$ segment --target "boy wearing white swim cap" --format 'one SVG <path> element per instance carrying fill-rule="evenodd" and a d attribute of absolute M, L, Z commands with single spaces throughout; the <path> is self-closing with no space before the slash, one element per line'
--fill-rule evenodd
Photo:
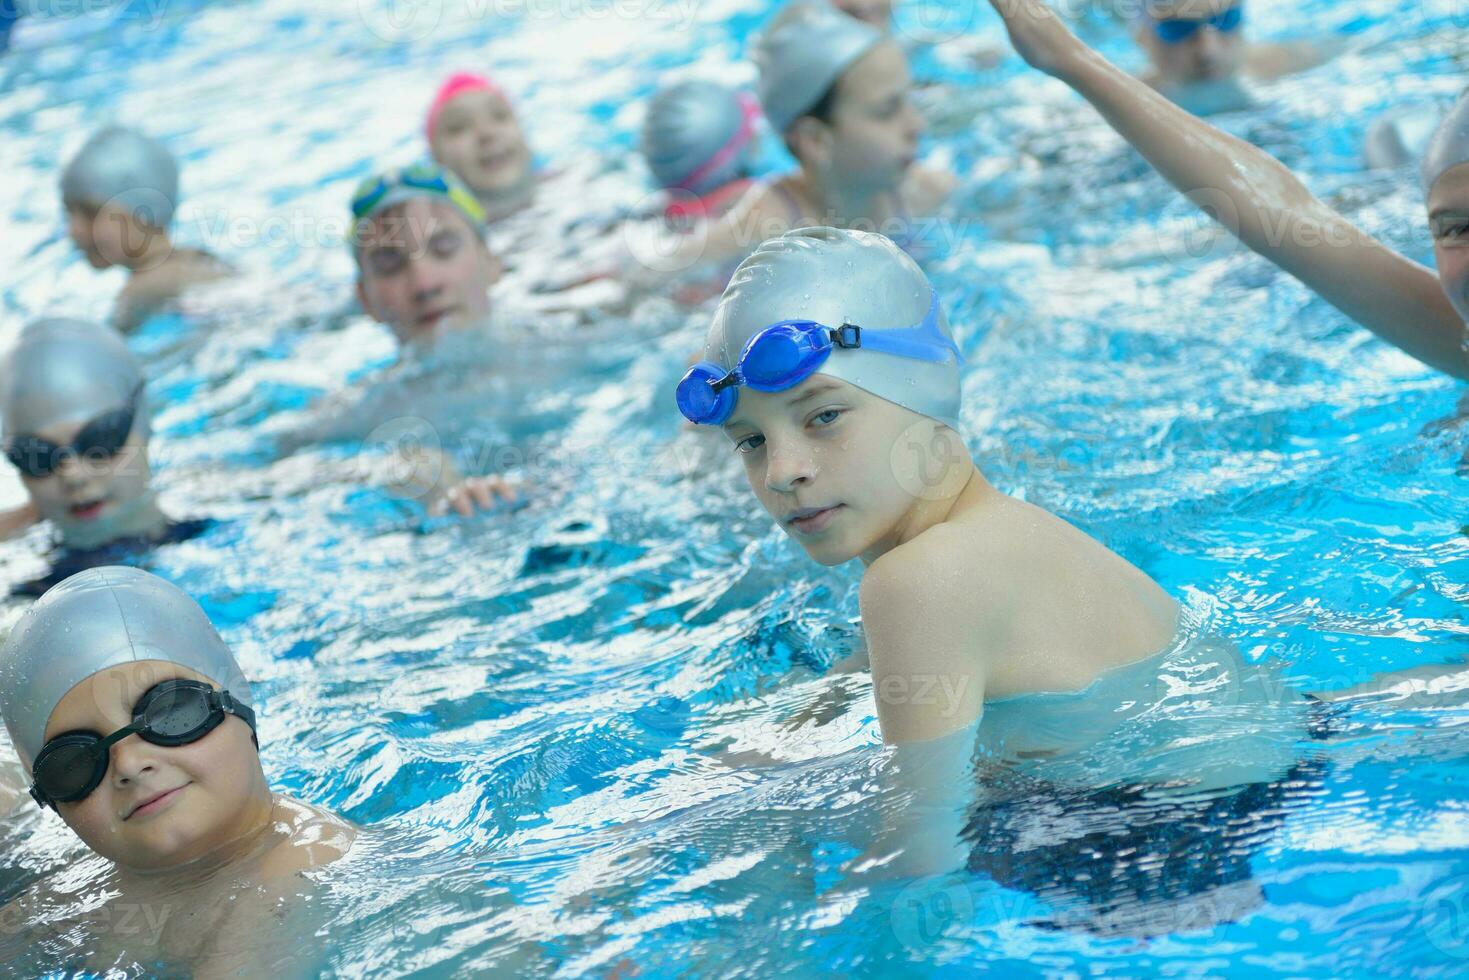
<path fill-rule="evenodd" d="M 355 836 L 354 828 L 327 812 L 271 792 L 261 766 L 251 690 L 232 655 L 199 606 L 180 590 L 153 575 L 131 568 L 105 567 L 84 572 L 58 585 L 27 612 L 0 649 L 0 714 L 31 782 L 31 795 L 44 808 L 52 808 L 90 849 L 116 866 L 108 879 L 86 885 L 119 910 L 151 904 L 156 935 L 146 942 L 141 929 L 108 935 L 105 927 L 123 920 L 81 905 L 65 875 L 40 882 L 4 911 L 15 921 L 56 934 L 72 918 L 104 927 L 101 935 L 81 937 L 86 952 L 105 959 L 119 953 L 140 962 L 186 960 L 192 970 L 237 969 L 263 954 L 260 947 L 301 872 L 345 855 Z"/>
<path fill-rule="evenodd" d="M 174 247 L 170 231 L 179 196 L 177 162 L 159 142 L 135 130 L 112 125 L 95 133 L 65 166 L 60 183 L 70 237 L 96 270 L 122 265 L 130 274 L 114 312 L 114 323 L 119 329 L 130 330 L 188 287 L 230 275 L 230 266 L 204 251 Z"/>
<path fill-rule="evenodd" d="M 767 241 L 738 268 L 713 318 L 701 362 L 680 383 L 678 405 L 690 422 L 721 426 L 743 461 L 751 487 L 772 518 L 816 560 L 828 566 L 860 558 L 866 566 L 861 605 L 882 732 L 888 742 L 927 741 L 967 727 L 980 718 L 985 700 L 1029 692 L 1080 690 L 1109 668 L 1142 660 L 1164 649 L 1175 634 L 1179 607 L 1150 577 L 1068 523 L 992 487 L 975 466 L 959 434 L 960 358 L 931 285 L 912 259 L 879 234 L 810 227 Z M 918 688 L 948 691 L 947 700 L 915 696 Z"/>

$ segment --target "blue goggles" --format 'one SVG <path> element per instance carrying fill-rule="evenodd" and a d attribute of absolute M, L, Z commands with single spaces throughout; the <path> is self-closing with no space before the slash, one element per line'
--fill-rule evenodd
<path fill-rule="evenodd" d="M 1153 27 L 1157 36 L 1163 44 L 1174 45 L 1185 43 L 1207 25 L 1222 33 L 1233 33 L 1241 28 L 1243 20 L 1243 4 L 1241 3 L 1211 17 L 1199 19 L 1165 19 L 1153 21 Z"/>
<path fill-rule="evenodd" d="M 676 397 L 680 412 L 691 422 L 702 425 L 722 425 L 735 411 L 739 386 L 770 394 L 795 387 L 817 372 L 835 349 L 872 351 L 940 364 L 952 357 L 962 365 L 963 358 L 955 344 L 938 327 L 939 306 L 936 292 L 923 321 L 911 327 L 864 332 L 862 327 L 846 322 L 836 329 L 810 320 L 786 320 L 769 325 L 750 338 L 733 370 L 727 371 L 710 362 L 702 362 L 691 368 L 678 385 Z"/>

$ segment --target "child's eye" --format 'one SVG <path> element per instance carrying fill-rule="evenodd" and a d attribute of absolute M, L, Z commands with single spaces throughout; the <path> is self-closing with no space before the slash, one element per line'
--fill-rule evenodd
<path fill-rule="evenodd" d="M 1464 237 L 1469 231 L 1469 223 L 1460 222 L 1441 224 L 1438 230 L 1438 237 L 1455 239 Z"/>
<path fill-rule="evenodd" d="M 820 426 L 827 426 L 832 424 L 840 418 L 843 413 L 840 409 L 828 409 L 818 413 L 812 417 L 811 423 Z"/>
<path fill-rule="evenodd" d="M 760 434 L 748 436 L 735 442 L 735 450 L 740 453 L 745 454 L 751 453 L 759 449 L 764 444 L 765 438 Z"/>
<path fill-rule="evenodd" d="M 429 244 L 430 250 L 437 256 L 441 258 L 447 258 L 453 255 L 459 248 L 460 240 L 458 235 L 450 231 L 442 231 L 433 235 Z"/>

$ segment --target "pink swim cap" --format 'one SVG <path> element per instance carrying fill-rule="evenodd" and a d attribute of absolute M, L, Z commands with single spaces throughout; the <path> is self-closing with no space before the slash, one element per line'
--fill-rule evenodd
<path fill-rule="evenodd" d="M 472 73 L 462 72 L 451 75 L 440 87 L 431 103 L 426 120 L 425 133 L 430 142 L 438 119 L 446 105 L 457 96 L 472 91 L 487 91 L 505 98 L 504 91 L 487 77 Z"/>

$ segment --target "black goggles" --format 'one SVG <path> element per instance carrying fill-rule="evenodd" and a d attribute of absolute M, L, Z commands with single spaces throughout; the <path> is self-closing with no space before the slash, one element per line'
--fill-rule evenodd
<path fill-rule="evenodd" d="M 133 708 L 133 723 L 105 737 L 89 731 L 66 732 L 46 742 L 34 761 L 31 795 L 43 808 L 61 802 L 78 802 L 93 792 L 106 776 L 112 745 L 134 734 L 155 745 L 175 747 L 199 741 L 223 722 L 227 713 L 243 719 L 254 734 L 256 727 L 254 711 L 227 692 L 218 690 L 205 683 L 186 679 L 173 679 L 159 683 L 144 693 Z"/>
<path fill-rule="evenodd" d="M 35 435 L 19 435 L 5 449 L 6 458 L 22 473 L 35 479 L 50 477 L 68 458 L 103 459 L 115 457 L 125 445 L 134 425 L 140 396 L 144 387 L 140 384 L 134 391 L 126 406 L 106 412 L 88 421 L 69 445 L 63 446 Z"/>

